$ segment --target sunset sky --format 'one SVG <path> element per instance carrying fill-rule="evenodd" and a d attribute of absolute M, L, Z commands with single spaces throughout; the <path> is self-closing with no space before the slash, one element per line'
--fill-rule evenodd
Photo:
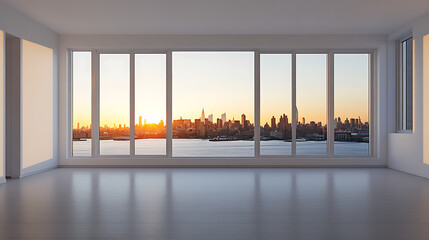
<path fill-rule="evenodd" d="M 181 117 L 193 119 L 200 118 L 203 107 L 207 118 L 209 114 L 214 114 L 214 121 L 226 111 L 228 119 L 239 120 L 243 112 L 253 124 L 254 98 L 254 52 L 173 52 L 173 120 Z M 364 123 L 368 118 L 368 54 L 349 55 L 335 55 L 335 116 L 343 119 L 360 117 Z M 100 126 L 125 124 L 129 127 L 129 100 L 130 96 L 129 83 L 129 54 L 101 54 L 100 59 Z M 162 119 L 165 123 L 166 103 L 166 56 L 161 54 L 152 54 L 140 55 L 136 54 L 136 68 L 136 125 L 140 116 L 149 123 L 158 123 Z M 261 125 L 268 123 L 273 115 L 278 123 L 280 114 L 286 113 L 291 121 L 291 54 L 266 54 L 261 56 Z M 307 124 L 311 121 L 326 123 L 326 54 L 302 54 L 297 56 L 297 104 L 299 121 L 305 116 Z M 91 106 L 91 85 L 90 52 L 74 52 L 73 66 L 74 126 L 85 126 L 90 124 Z"/>
<path fill-rule="evenodd" d="M 247 119 L 253 123 L 254 101 L 254 56 L 253 52 L 175 52 L 173 55 L 173 119 L 177 119 L 181 117 L 193 119 L 200 118 L 202 109 L 204 107 L 206 118 L 209 114 L 213 114 L 214 120 L 221 118 L 221 114 L 226 112 L 228 119 L 233 119 L 240 120 L 242 114 L 245 114 Z"/>

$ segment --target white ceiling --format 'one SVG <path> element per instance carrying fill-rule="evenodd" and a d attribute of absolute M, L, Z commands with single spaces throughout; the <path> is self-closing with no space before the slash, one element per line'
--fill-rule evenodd
<path fill-rule="evenodd" d="M 389 34 L 429 12 L 429 0 L 0 0 L 5 2 L 60 34 Z"/>

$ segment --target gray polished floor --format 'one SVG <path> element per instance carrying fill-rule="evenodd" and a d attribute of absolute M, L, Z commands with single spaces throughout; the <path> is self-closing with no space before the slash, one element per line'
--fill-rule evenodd
<path fill-rule="evenodd" d="M 18 180 L 14 180 L 0 186 L 0 239 L 159 239 L 208 240 L 299 239 L 311 240 L 322 239 L 336 240 L 393 239 L 403 240 L 429 239 L 429 180 L 387 169 L 57 169 Z"/>

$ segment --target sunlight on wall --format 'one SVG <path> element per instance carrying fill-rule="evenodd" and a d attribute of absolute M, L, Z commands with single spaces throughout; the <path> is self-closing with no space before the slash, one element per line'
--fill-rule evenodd
<path fill-rule="evenodd" d="M 53 50 L 49 48 L 24 40 L 22 42 L 22 169 L 26 168 L 53 158 Z"/>
<path fill-rule="evenodd" d="M 427 111 L 429 106 L 429 101 L 427 96 L 429 95 L 429 85 L 428 87 L 429 79 L 429 34 L 425 36 L 424 35 L 423 42 L 423 161 L 425 164 L 429 164 L 429 145 L 428 136 L 427 134 L 429 130 L 424 127 L 428 124 L 426 124 L 429 119 L 429 112 Z"/>
<path fill-rule="evenodd" d="M 0 177 L 4 177 L 4 123 L 4 113 L 5 109 L 4 104 L 4 55 L 4 32 L 0 30 Z"/>

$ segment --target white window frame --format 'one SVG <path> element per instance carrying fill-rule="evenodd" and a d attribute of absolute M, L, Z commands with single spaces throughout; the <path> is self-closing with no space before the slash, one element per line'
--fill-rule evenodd
<path fill-rule="evenodd" d="M 397 40 L 397 59 L 396 63 L 397 67 L 397 86 L 396 90 L 397 102 L 396 112 L 397 128 L 397 133 L 412 133 L 414 128 L 414 122 L 412 125 L 412 129 L 407 129 L 406 123 L 407 124 L 406 119 L 407 115 L 406 113 L 406 109 L 403 108 L 407 106 L 407 101 L 404 97 L 404 84 L 406 84 L 406 80 L 403 75 L 404 75 L 404 55 L 402 45 L 403 42 L 413 38 L 413 34 L 409 34 Z M 412 79 L 414 89 L 414 72 Z M 414 90 L 413 92 L 413 104 L 414 106 Z M 414 108 L 412 114 L 414 120 Z M 413 57 L 414 60 L 414 56 Z"/>
<path fill-rule="evenodd" d="M 182 161 L 206 159 L 279 159 L 291 160 L 296 159 L 376 159 L 378 155 L 377 115 L 378 104 L 376 100 L 377 86 L 377 70 L 376 61 L 377 49 L 345 49 L 338 50 L 334 49 L 304 50 L 287 50 L 281 49 L 277 50 L 253 49 L 166 49 L 144 50 L 110 50 L 88 49 L 68 49 L 67 67 L 68 71 L 68 91 L 67 142 L 67 159 L 73 160 L 98 159 L 128 159 L 144 161 L 150 159 L 175 159 L 179 162 Z M 172 157 L 172 52 L 190 52 L 194 51 L 204 52 L 254 52 L 254 58 L 254 132 L 254 156 L 248 157 Z M 370 130 L 369 134 L 370 138 L 368 155 L 334 155 L 334 54 L 369 54 L 369 94 L 368 105 Z M 260 54 L 291 54 L 292 60 L 292 155 L 260 155 L 260 126 L 260 111 Z M 135 93 L 134 70 L 135 54 L 166 54 L 166 155 L 135 155 L 134 122 L 135 106 L 134 91 Z M 326 91 L 328 136 L 327 145 L 327 155 L 296 155 L 296 120 L 295 116 L 296 102 L 296 54 L 327 54 L 327 86 Z M 99 140 L 99 80 L 99 54 L 130 54 L 130 155 L 100 155 Z M 76 51 L 90 51 L 92 58 L 92 115 L 91 119 L 92 125 L 92 146 L 91 157 L 72 156 L 73 115 L 72 54 Z"/>

